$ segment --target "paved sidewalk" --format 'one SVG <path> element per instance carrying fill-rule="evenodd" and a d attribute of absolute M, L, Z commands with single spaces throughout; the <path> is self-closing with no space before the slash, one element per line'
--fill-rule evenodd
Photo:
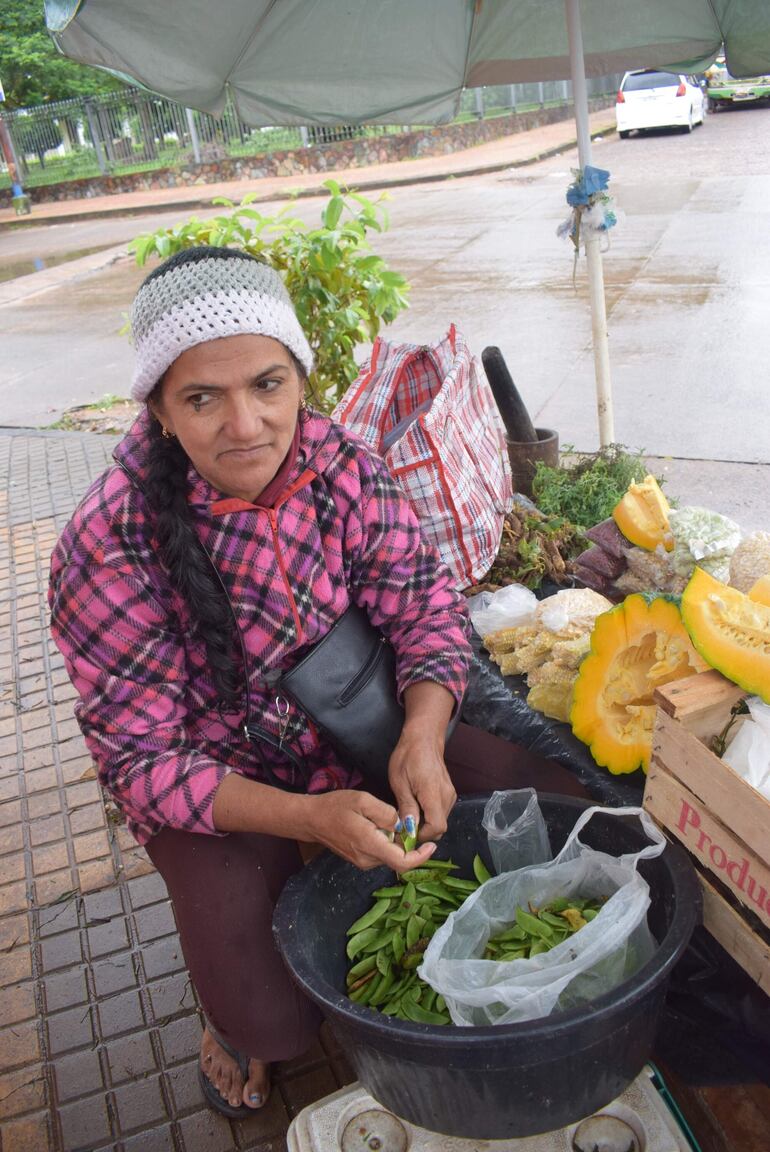
<path fill-rule="evenodd" d="M 363 190 L 441 180 L 451 176 L 465 176 L 529 164 L 574 146 L 577 138 L 574 119 L 565 120 L 443 155 L 319 173 L 296 174 L 285 177 L 270 177 L 118 194 L 79 200 L 34 205 L 35 189 L 29 190 L 34 208 L 29 216 L 17 217 L 11 209 L 0 209 L 0 228 L 59 222 L 131 213 L 137 213 L 180 208 L 210 207 L 213 197 L 225 196 L 237 202 L 247 193 L 256 193 L 256 202 L 273 200 L 295 193 L 310 195 L 323 191 L 323 182 L 332 177 L 341 184 Z M 615 131 L 614 108 L 593 112 L 590 117 L 591 135 Z"/>
<path fill-rule="evenodd" d="M 106 810 L 87 750 L 72 714 L 74 692 L 48 632 L 46 594 L 50 551 L 81 494 L 109 462 L 113 436 L 28 431 L 0 433 L 0 1030 L 0 1152 L 230 1152 L 283 1152 L 289 1120 L 303 1107 L 355 1079 L 345 1058 L 327 1033 L 303 1059 L 279 1067 L 269 1105 L 247 1122 L 232 1124 L 203 1107 L 195 1073 L 200 1025 L 164 885 L 144 852 Z"/>
<path fill-rule="evenodd" d="M 50 551 L 82 493 L 107 465 L 118 436 L 0 428 L 0 1036 L 0 1152 L 285 1152 L 287 1125 L 302 1108 L 354 1080 L 353 1071 L 328 1030 L 303 1058 L 277 1067 L 269 1105 L 246 1122 L 231 1123 L 204 1108 L 196 1079 L 201 1020 L 184 964 L 164 884 L 102 796 L 89 754 L 71 712 L 75 695 L 49 634 L 46 595 Z M 673 493 L 685 498 L 703 467 L 721 492 L 729 490 L 758 514 L 756 483 L 744 465 L 656 460 L 651 464 L 667 472 Z"/>

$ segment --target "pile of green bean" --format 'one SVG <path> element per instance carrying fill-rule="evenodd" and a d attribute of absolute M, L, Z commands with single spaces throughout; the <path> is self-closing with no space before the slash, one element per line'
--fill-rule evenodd
<path fill-rule="evenodd" d="M 401 874 L 397 884 L 375 890 L 373 906 L 348 929 L 347 957 L 353 963 L 347 975 L 347 988 L 350 999 L 394 1017 L 416 1023 L 437 1025 L 451 1023 L 444 999 L 418 977 L 416 970 L 430 939 L 438 928 L 491 874 L 477 855 L 473 866 L 475 881 L 449 875 L 458 868 L 452 861 L 431 860 L 424 866 Z"/>
<path fill-rule="evenodd" d="M 530 904 L 528 910 L 518 906 L 515 911 L 515 921 L 508 929 L 489 940 L 484 951 L 483 958 L 496 961 L 511 961 L 519 959 L 528 959 L 546 952 L 576 932 L 597 915 L 603 902 L 602 898 L 590 900 L 559 898 L 539 909 Z"/>

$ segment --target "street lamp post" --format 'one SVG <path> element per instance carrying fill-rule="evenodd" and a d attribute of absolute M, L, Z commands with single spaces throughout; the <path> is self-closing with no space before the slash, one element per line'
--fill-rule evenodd
<path fill-rule="evenodd" d="M 17 215 L 29 214 L 31 210 L 30 199 L 24 192 L 20 179 L 19 168 L 10 134 L 4 118 L 0 115 L 0 150 L 7 166 L 11 183 L 12 203 Z M 0 102 L 4 102 L 5 96 L 1 81 L 0 84 Z"/>

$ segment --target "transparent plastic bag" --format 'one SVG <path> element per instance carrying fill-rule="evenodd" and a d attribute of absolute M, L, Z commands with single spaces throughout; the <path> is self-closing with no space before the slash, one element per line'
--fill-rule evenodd
<path fill-rule="evenodd" d="M 743 721 L 722 758 L 724 763 L 742 776 L 755 788 L 770 800 L 770 704 L 762 701 L 760 697 L 754 696 L 747 699 L 750 716 Z"/>
<path fill-rule="evenodd" d="M 497 791 L 492 794 L 484 809 L 482 825 L 486 832 L 492 860 L 497 874 L 552 860 L 552 853 L 547 830 L 534 787 L 517 790 Z"/>
<path fill-rule="evenodd" d="M 417 974 L 444 997 L 455 1025 L 482 1026 L 528 1021 L 591 1001 L 619 984 L 650 959 L 656 944 L 646 923 L 650 888 L 637 871 L 637 862 L 662 854 L 666 840 L 642 808 L 607 809 L 596 807 L 586 810 L 578 820 L 560 854 L 551 862 L 504 873 L 486 882 L 434 933 Z M 516 907 L 542 906 L 559 897 L 606 898 L 597 916 L 553 949 L 530 959 L 500 962 L 481 959 L 488 940 L 512 925 Z M 612 817 L 637 815 L 651 844 L 636 853 L 615 857 L 588 847 L 578 838 L 581 830 L 597 811 Z"/>
<path fill-rule="evenodd" d="M 468 603 L 469 612 L 474 629 L 482 638 L 496 631 L 527 624 L 533 620 L 538 602 L 534 592 L 517 583 L 503 587 L 494 592 L 483 592 L 469 598 Z"/>

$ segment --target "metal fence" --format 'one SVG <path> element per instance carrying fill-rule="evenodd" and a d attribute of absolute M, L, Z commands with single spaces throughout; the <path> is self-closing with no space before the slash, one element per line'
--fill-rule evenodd
<path fill-rule="evenodd" d="M 229 102 L 219 120 L 141 90 L 127 89 L 96 98 L 79 98 L 5 113 L 5 117 L 25 186 L 32 187 L 74 179 L 174 167 L 187 163 L 215 162 L 230 157 L 255 157 L 272 151 L 316 146 L 332 142 L 404 132 L 412 126 L 391 125 L 280 127 L 254 128 L 243 123 Z M 496 116 L 527 108 L 567 103 L 571 98 L 571 85 L 566 81 L 471 89 L 463 93 L 457 121 Z M 613 76 L 589 80 L 589 95 L 605 94 L 616 89 L 620 78 Z M 0 164 L 0 187 L 8 187 L 9 179 L 5 166 Z"/>

